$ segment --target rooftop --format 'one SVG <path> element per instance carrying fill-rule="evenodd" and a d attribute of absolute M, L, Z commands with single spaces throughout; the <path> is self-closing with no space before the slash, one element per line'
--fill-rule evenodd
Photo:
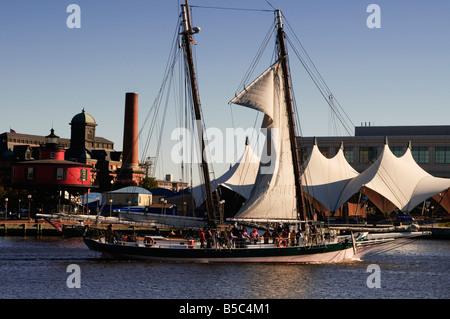
<path fill-rule="evenodd" d="M 450 135 L 450 126 L 446 125 L 438 125 L 434 126 L 360 126 L 355 127 L 355 136 L 423 136 Z"/>

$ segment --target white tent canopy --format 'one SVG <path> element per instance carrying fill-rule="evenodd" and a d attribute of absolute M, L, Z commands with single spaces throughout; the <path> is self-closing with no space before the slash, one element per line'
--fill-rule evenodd
<path fill-rule="evenodd" d="M 330 212 L 335 210 L 340 196 L 345 186 L 354 178 L 359 175 L 357 171 L 351 167 L 345 158 L 342 145 L 337 154 L 332 158 L 326 158 L 320 151 L 316 143 L 315 142 L 311 153 L 304 165 L 302 177 L 302 185 L 304 193 L 305 193 L 312 197 Z"/>
<path fill-rule="evenodd" d="M 259 156 L 254 153 L 251 146 L 247 143 L 242 156 L 230 169 L 218 178 L 211 182 L 212 188 L 214 191 L 217 187 L 221 186 L 225 187 L 235 192 L 246 199 L 248 199 L 253 188 L 259 165 Z M 205 201 L 206 197 L 203 183 L 194 187 L 192 191 L 196 206 L 198 207 Z"/>
<path fill-rule="evenodd" d="M 386 213 L 390 212 L 396 208 L 406 212 L 410 211 L 416 206 L 425 200 L 437 194 L 446 190 L 450 187 L 450 179 L 440 178 L 434 177 L 421 168 L 415 161 L 412 156 L 410 146 L 402 157 L 397 157 L 392 153 L 386 141 L 383 151 L 377 160 L 366 170 L 349 182 L 343 190 L 337 203 L 331 211 L 335 211 L 341 206 L 352 196 L 359 191 L 363 191 L 368 198 L 382 211 Z"/>
<path fill-rule="evenodd" d="M 303 192 L 318 202 L 320 206 L 330 212 L 336 212 L 354 195 L 361 192 L 384 213 L 388 213 L 397 208 L 407 213 L 428 199 L 433 198 L 450 212 L 450 179 L 434 177 L 421 168 L 414 159 L 409 146 L 403 156 L 397 157 L 391 151 L 386 140 L 383 150 L 378 159 L 368 168 L 360 174 L 349 164 L 345 158 L 342 145 L 337 154 L 331 158 L 326 158 L 320 151 L 316 142 L 311 153 L 303 167 L 302 182 Z M 248 144 L 241 159 L 223 175 L 212 182 L 213 188 L 220 186 L 226 187 L 248 200 L 254 187 L 260 160 Z M 201 205 L 205 199 L 201 184 L 193 188 L 193 195 L 197 206 Z"/>

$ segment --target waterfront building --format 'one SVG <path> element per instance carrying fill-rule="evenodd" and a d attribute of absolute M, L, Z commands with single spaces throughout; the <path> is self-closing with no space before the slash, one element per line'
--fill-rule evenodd
<path fill-rule="evenodd" d="M 84 110 L 74 116 L 69 124 L 71 125 L 71 138 L 58 138 L 59 143 L 58 147 L 65 150 L 64 159 L 70 161 L 85 164 L 91 167 L 90 184 L 95 185 L 101 189 L 110 190 L 112 183 L 116 182 L 117 171 L 121 166 L 122 156 L 122 152 L 114 150 L 114 143 L 106 138 L 96 136 L 95 131 L 97 124 L 94 118 Z M 9 184 L 13 178 L 11 174 L 12 165 L 18 162 L 25 161 L 36 160 L 40 159 L 39 151 L 42 145 L 46 145 L 46 137 L 42 136 L 18 133 L 13 130 L 9 130 L 11 131 L 0 134 L 0 182 L 4 184 Z"/>
<path fill-rule="evenodd" d="M 173 179 L 173 175 L 171 174 L 166 174 L 165 179 L 161 180 L 157 180 L 158 186 L 158 188 L 163 188 L 169 190 L 170 190 L 175 193 L 179 192 L 189 187 L 187 182 L 178 181 L 174 181 Z"/>
<path fill-rule="evenodd" d="M 134 186 L 129 186 L 123 188 L 107 192 L 102 193 L 104 199 L 102 202 L 108 204 L 110 203 L 115 206 L 133 206 L 144 207 L 152 205 L 152 193 L 146 189 L 140 187 Z"/>
<path fill-rule="evenodd" d="M 60 198 L 62 193 L 68 192 L 70 197 L 89 192 L 94 186 L 91 182 L 91 166 L 86 164 L 64 160 L 65 149 L 59 145 L 59 136 L 55 135 L 53 128 L 50 135 L 46 136 L 46 143 L 39 147 L 39 159 L 16 162 L 12 166 L 12 184 L 22 189 L 34 190 L 40 193 L 47 193 L 41 198 Z"/>

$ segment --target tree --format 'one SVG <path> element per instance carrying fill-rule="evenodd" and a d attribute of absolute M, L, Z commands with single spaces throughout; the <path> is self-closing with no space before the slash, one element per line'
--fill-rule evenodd
<path fill-rule="evenodd" d="M 158 183 L 156 179 L 157 178 L 151 177 L 146 177 L 142 179 L 139 186 L 140 186 L 146 189 L 150 190 L 158 187 Z"/>

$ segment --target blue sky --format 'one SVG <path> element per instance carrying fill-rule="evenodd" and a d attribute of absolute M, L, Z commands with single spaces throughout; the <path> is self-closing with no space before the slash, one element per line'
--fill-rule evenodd
<path fill-rule="evenodd" d="M 123 0 L 41 0 L 0 0 L 0 132 L 6 132 L 11 128 L 22 133 L 46 135 L 52 126 L 61 137 L 70 137 L 70 119 L 84 107 L 98 122 L 97 135 L 114 141 L 116 150 L 122 150 L 123 117 L 125 93 L 131 91 L 139 93 L 140 121 L 144 119 L 160 87 L 179 12 L 180 0 Z M 450 116 L 450 58 L 449 24 L 450 2 L 446 0 L 421 1 L 349 0 L 269 0 L 273 7 L 281 9 L 331 90 L 355 125 L 365 121 L 378 125 L 446 125 Z M 229 101 L 233 96 L 273 19 L 273 13 L 194 8 L 192 21 L 203 30 L 195 37 L 200 92 L 206 124 L 211 127 L 223 128 L 232 126 Z M 295 94 L 300 113 L 301 129 L 304 136 L 334 135 L 328 107 L 300 66 L 295 66 L 291 58 Z M 234 1 L 191 0 L 190 5 L 271 9 L 265 0 Z M 234 125 L 239 127 L 254 126 L 255 112 L 233 106 Z M 81 29 L 68 29 L 66 7 L 73 2 L 81 7 Z M 381 29 L 368 29 L 366 7 L 373 2 L 381 7 Z M 269 64 L 262 61 L 261 69 Z"/>

